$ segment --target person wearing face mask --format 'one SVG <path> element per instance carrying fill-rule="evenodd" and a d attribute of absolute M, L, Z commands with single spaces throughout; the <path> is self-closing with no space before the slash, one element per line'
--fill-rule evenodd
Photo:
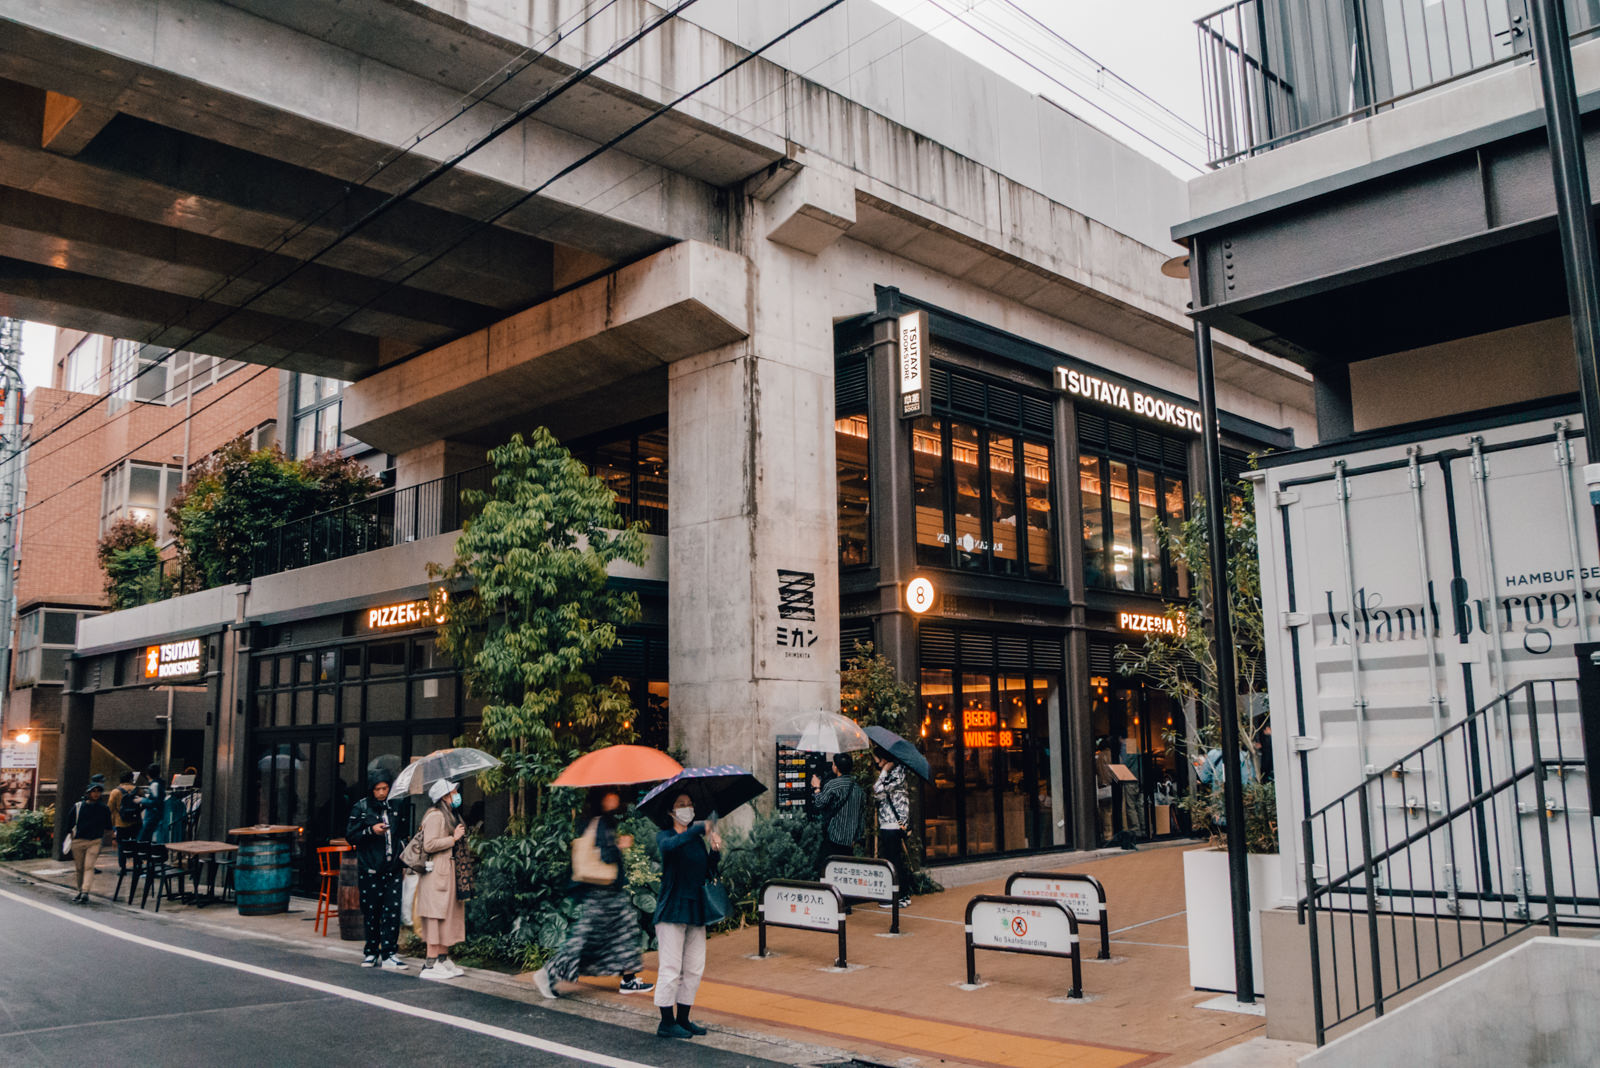
<path fill-rule="evenodd" d="M 693 800 L 685 792 L 674 799 L 672 813 L 673 827 L 658 834 L 658 847 L 662 862 L 661 888 L 654 918 L 658 946 L 658 970 L 654 1001 L 662 1016 L 657 1033 L 660 1037 L 683 1038 L 706 1034 L 706 1029 L 688 1018 L 704 971 L 706 955 L 706 916 L 704 888 L 709 877 L 715 873 L 722 843 L 719 832 L 696 820 Z"/>
<path fill-rule="evenodd" d="M 428 796 L 432 803 L 421 822 L 422 849 L 432 868 L 421 876 L 416 906 L 428 955 L 419 978 L 434 980 L 451 980 L 464 973 L 447 956 L 449 947 L 465 940 L 465 906 L 457 894 L 454 854 L 456 844 L 463 839 L 466 830 L 456 811 L 462 801 L 456 783 L 441 779 L 429 785 Z"/>
<path fill-rule="evenodd" d="M 607 883 L 599 882 L 599 874 L 580 870 L 575 858 L 572 892 L 580 903 L 580 914 L 571 927 L 564 945 L 545 967 L 533 973 L 534 983 L 545 998 L 556 998 L 555 982 L 573 982 L 581 975 L 620 975 L 619 991 L 624 994 L 651 992 L 653 985 L 636 977 L 642 963 L 641 940 L 637 913 L 627 892 L 623 852 L 633 846 L 633 836 L 618 834 L 621 795 L 617 787 L 593 787 L 589 792 L 582 821 L 583 835 L 591 838 L 594 856 L 615 876 Z"/>

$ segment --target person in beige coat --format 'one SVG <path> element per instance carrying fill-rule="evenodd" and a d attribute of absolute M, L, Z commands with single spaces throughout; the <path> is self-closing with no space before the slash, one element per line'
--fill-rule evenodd
<path fill-rule="evenodd" d="M 465 905 L 457 896 L 454 857 L 455 846 L 465 836 L 465 826 L 456 812 L 461 800 L 457 784 L 442 779 L 429 786 L 428 795 L 433 803 L 421 821 L 422 849 L 432 868 L 421 876 L 415 908 L 420 920 L 421 932 L 427 945 L 427 958 L 419 978 L 435 980 L 453 979 L 464 973 L 447 956 L 449 947 L 465 940 Z"/>

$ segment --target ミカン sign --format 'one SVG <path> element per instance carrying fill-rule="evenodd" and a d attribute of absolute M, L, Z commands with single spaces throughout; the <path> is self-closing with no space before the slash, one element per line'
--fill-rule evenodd
<path fill-rule="evenodd" d="M 1201 433 L 1201 415 L 1199 411 L 1173 402 L 1155 397 L 1102 378 L 1058 365 L 1055 369 L 1055 385 L 1058 390 L 1195 433 Z"/>
<path fill-rule="evenodd" d="M 147 680 L 174 680 L 198 678 L 204 674 L 203 658 L 205 649 L 201 638 L 191 638 L 147 647 L 144 652 L 143 677 Z"/>

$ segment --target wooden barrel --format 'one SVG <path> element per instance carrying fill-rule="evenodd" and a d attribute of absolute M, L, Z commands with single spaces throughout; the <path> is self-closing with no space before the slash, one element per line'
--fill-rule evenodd
<path fill-rule="evenodd" d="M 341 940 L 350 941 L 361 941 L 365 939 L 364 919 L 361 907 L 358 880 L 359 864 L 355 852 L 351 850 L 341 854 L 337 892 L 338 922 Z"/>
<path fill-rule="evenodd" d="M 290 843 L 286 838 L 275 836 L 249 836 L 241 843 L 235 870 L 235 894 L 240 915 L 263 915 L 287 912 L 292 875 Z"/>

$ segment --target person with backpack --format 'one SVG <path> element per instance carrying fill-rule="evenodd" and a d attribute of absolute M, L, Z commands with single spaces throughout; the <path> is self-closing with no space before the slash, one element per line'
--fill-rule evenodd
<path fill-rule="evenodd" d="M 409 966 L 398 956 L 398 939 L 401 920 L 401 892 L 403 873 L 400 857 L 406 838 L 399 830 L 398 813 L 388 802 L 392 776 L 380 767 L 370 773 L 367 794 L 352 807 L 347 820 L 346 838 L 356 853 L 358 887 L 366 937 L 362 966 L 401 971 Z"/>
<path fill-rule="evenodd" d="M 636 977 L 642 965 L 641 936 L 637 913 L 625 888 L 626 879 L 622 851 L 633 846 L 632 836 L 618 834 L 618 813 L 621 808 L 621 794 L 616 787 L 591 787 L 584 810 L 583 830 L 572 846 L 572 892 L 580 901 L 580 912 L 559 952 L 532 977 L 543 997 L 556 998 L 555 982 L 572 982 L 582 975 L 619 975 L 619 991 L 624 994 L 651 992 L 655 986 Z"/>
<path fill-rule="evenodd" d="M 71 855 L 74 863 L 75 881 L 78 891 L 72 900 L 75 904 L 87 903 L 95 872 L 95 866 L 102 848 L 104 835 L 111 829 L 111 813 L 103 799 L 103 784 L 92 782 L 84 798 L 75 805 L 71 830 Z"/>
<path fill-rule="evenodd" d="M 135 785 L 136 775 L 131 769 L 120 774 L 118 786 L 110 792 L 107 805 L 111 813 L 116 847 L 119 872 L 126 872 L 130 846 L 138 840 L 142 821 L 138 794 Z"/>
<path fill-rule="evenodd" d="M 853 758 L 847 753 L 838 753 L 832 759 L 833 776 L 824 784 L 818 775 L 812 775 L 811 783 L 814 793 L 806 802 L 807 813 L 821 822 L 822 831 L 816 868 L 817 878 L 821 879 L 828 857 L 835 855 L 853 856 L 856 843 L 860 836 L 865 793 L 853 777 Z"/>

